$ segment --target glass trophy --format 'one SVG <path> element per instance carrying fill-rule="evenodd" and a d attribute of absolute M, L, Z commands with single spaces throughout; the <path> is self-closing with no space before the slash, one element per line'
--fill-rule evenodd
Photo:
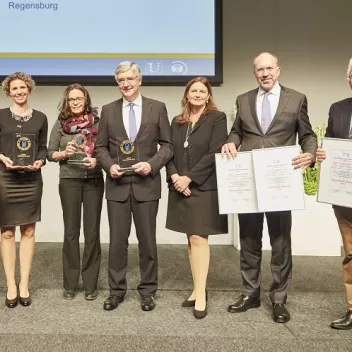
<path fill-rule="evenodd" d="M 118 148 L 118 164 L 122 170 L 123 171 L 132 171 L 135 169 L 131 166 L 139 162 L 139 154 L 138 147 L 137 143 L 135 143 L 129 140 L 123 140 L 122 142 L 118 140 L 117 142 Z"/>
<path fill-rule="evenodd" d="M 67 162 L 69 164 L 79 165 L 83 165 L 87 162 L 82 160 L 87 157 L 92 157 L 93 152 L 94 148 L 94 143 L 93 138 L 88 138 L 83 134 L 78 134 L 76 135 L 75 135 L 72 141 L 73 145 L 76 147 L 76 151 L 69 158 Z"/>
<path fill-rule="evenodd" d="M 13 166 L 24 166 L 33 165 L 35 158 L 35 134 L 14 133 L 13 138 Z"/>

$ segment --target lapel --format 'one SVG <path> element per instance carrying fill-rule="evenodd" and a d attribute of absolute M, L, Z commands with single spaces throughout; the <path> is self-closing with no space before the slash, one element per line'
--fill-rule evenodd
<path fill-rule="evenodd" d="M 259 130 L 263 133 L 261 125 L 259 121 L 256 109 L 256 101 L 258 92 L 258 88 L 249 93 L 249 103 L 252 115 L 253 118 Z"/>
<path fill-rule="evenodd" d="M 190 133 L 190 135 L 194 133 L 205 121 L 206 120 L 206 116 L 209 114 L 207 113 L 208 114 L 203 114 L 200 116 L 198 120 L 195 124 L 193 128 Z"/>
<path fill-rule="evenodd" d="M 142 109 L 141 120 L 141 124 L 136 137 L 136 140 L 139 140 L 138 139 L 147 125 L 148 121 L 151 111 L 151 102 L 149 99 L 142 96 Z"/>
<path fill-rule="evenodd" d="M 122 98 L 118 100 L 117 100 L 114 105 L 116 121 L 118 126 L 119 131 L 121 131 L 126 140 L 130 138 L 127 135 L 127 134 L 123 121 L 122 109 L 123 107 L 123 100 Z"/>
<path fill-rule="evenodd" d="M 278 107 L 276 112 L 270 124 L 266 133 L 268 133 L 277 120 L 279 116 L 280 116 L 288 102 L 290 97 L 288 92 L 285 87 L 281 86 L 281 89 L 280 94 Z"/>
<path fill-rule="evenodd" d="M 343 119 L 342 123 L 343 133 L 344 138 L 349 139 L 349 134 L 351 126 L 351 122 L 352 106 L 352 99 L 349 99 L 348 102 L 347 108 L 342 111 L 343 115 Z"/>

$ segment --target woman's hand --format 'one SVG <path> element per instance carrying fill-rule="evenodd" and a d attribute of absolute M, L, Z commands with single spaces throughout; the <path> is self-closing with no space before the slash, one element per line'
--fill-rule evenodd
<path fill-rule="evenodd" d="M 178 179 L 180 177 L 179 174 L 173 174 L 172 176 L 171 174 L 171 179 L 174 184 Z"/>
<path fill-rule="evenodd" d="M 187 197 L 189 197 L 191 194 L 191 192 L 189 188 L 188 187 L 181 193 Z"/>
<path fill-rule="evenodd" d="M 188 187 L 191 181 L 191 180 L 189 177 L 185 176 L 179 176 L 179 178 L 175 181 L 173 182 L 175 189 L 181 193 L 183 193 Z"/>
<path fill-rule="evenodd" d="M 68 158 L 74 154 L 76 150 L 76 148 L 73 142 L 72 141 L 67 143 L 66 148 L 64 152 L 65 153 L 65 157 Z"/>
<path fill-rule="evenodd" d="M 20 166 L 13 166 L 13 162 L 10 158 L 5 156 L 6 155 L 0 154 L 0 161 L 5 165 L 8 170 L 15 170 L 24 168 Z"/>
<path fill-rule="evenodd" d="M 0 160 L 6 167 L 6 168 L 10 169 L 8 168 L 11 167 L 13 165 L 13 161 L 9 158 L 2 154 L 0 154 Z"/>
<path fill-rule="evenodd" d="M 25 170 L 26 171 L 36 171 L 40 169 L 44 164 L 43 160 L 37 160 L 32 164 L 34 165 L 30 165 L 21 167 L 21 169 Z"/>
<path fill-rule="evenodd" d="M 86 157 L 82 160 L 84 163 L 83 165 L 89 169 L 94 169 L 96 166 L 96 158 Z"/>

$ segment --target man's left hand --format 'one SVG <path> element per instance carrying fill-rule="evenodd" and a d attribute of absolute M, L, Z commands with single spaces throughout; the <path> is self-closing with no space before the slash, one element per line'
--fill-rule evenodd
<path fill-rule="evenodd" d="M 147 162 L 140 162 L 131 166 L 135 168 L 137 168 L 133 171 L 143 176 L 146 176 L 150 174 L 152 170 L 151 165 Z"/>
<path fill-rule="evenodd" d="M 303 172 L 314 160 L 314 156 L 310 153 L 303 153 L 297 156 L 292 159 L 292 165 L 294 166 L 294 170 L 295 169 L 301 168 Z"/>

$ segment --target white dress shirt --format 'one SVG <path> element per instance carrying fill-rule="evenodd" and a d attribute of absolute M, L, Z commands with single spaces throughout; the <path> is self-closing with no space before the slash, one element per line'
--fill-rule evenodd
<path fill-rule="evenodd" d="M 281 89 L 281 88 L 278 82 L 277 81 L 275 85 L 269 92 L 268 99 L 270 103 L 271 111 L 271 120 L 272 120 L 276 113 L 278 106 L 280 97 Z M 259 87 L 257 96 L 256 105 L 256 110 L 258 119 L 260 124 L 261 124 L 262 111 L 262 104 L 265 92 L 261 87 Z"/>
<path fill-rule="evenodd" d="M 134 104 L 133 109 L 135 113 L 136 120 L 137 134 L 138 132 L 141 124 L 142 106 L 142 98 L 140 94 L 139 95 L 132 103 Z M 129 130 L 129 120 L 130 102 L 123 98 L 123 107 L 122 111 L 123 115 L 123 121 L 125 129 L 127 133 L 128 137 L 130 137 Z"/>

